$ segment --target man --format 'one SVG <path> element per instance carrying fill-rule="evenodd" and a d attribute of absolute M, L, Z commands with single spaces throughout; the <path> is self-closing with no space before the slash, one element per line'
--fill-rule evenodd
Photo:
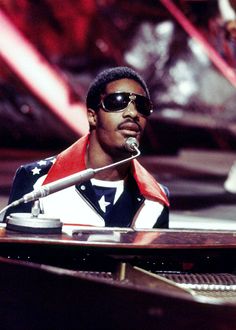
<path fill-rule="evenodd" d="M 9 202 L 16 200 L 34 189 L 38 189 L 42 184 L 46 184 L 89 168 L 97 169 L 130 157 L 131 153 L 125 146 L 125 141 L 131 136 L 139 142 L 147 122 L 147 117 L 152 113 L 152 106 L 147 86 L 141 77 L 132 69 L 125 67 L 116 67 L 101 72 L 90 86 L 86 99 L 88 119 L 90 127 L 90 133 L 80 139 L 56 157 L 23 166 L 17 171 L 10 196 Z M 130 227 L 139 228 L 168 227 L 168 210 L 169 202 L 164 188 L 141 166 L 137 160 L 133 159 L 116 166 L 99 172 L 90 180 L 62 190 L 40 199 L 40 206 L 41 212 L 48 216 L 60 218 L 64 224 L 73 224 L 116 227 Z M 17 206 L 12 212 L 31 212 L 32 203 Z"/>

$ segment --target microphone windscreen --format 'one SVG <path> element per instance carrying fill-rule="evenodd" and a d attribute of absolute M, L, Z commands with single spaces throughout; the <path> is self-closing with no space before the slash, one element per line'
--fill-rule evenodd
<path fill-rule="evenodd" d="M 126 150 L 132 152 L 137 150 L 135 149 L 139 147 L 139 144 L 136 138 L 132 137 L 130 137 L 126 139 L 125 142 L 125 146 Z"/>

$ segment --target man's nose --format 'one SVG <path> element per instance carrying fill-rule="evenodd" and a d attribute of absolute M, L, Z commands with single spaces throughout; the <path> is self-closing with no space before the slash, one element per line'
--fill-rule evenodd
<path fill-rule="evenodd" d="M 138 112 L 136 108 L 135 102 L 132 101 L 131 100 L 125 109 L 123 113 L 123 116 L 129 116 L 134 118 L 138 116 Z"/>

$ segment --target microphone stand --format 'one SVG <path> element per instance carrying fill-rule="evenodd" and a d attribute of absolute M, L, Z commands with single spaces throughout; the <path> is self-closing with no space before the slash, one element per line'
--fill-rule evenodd
<path fill-rule="evenodd" d="M 90 168 L 85 170 L 68 176 L 64 178 L 60 179 L 48 184 L 44 185 L 39 189 L 26 194 L 21 198 L 15 201 L 8 205 L 0 211 L 0 214 L 8 210 L 9 208 L 14 207 L 22 203 L 34 202 L 33 206 L 30 213 L 11 213 L 7 218 L 7 223 L 6 228 L 12 230 L 34 233 L 40 234 L 41 233 L 47 234 L 56 233 L 61 233 L 62 228 L 62 224 L 59 218 L 49 218 L 44 215 L 40 213 L 40 204 L 39 199 L 48 195 L 69 187 L 89 180 L 95 176 L 95 174 L 107 169 L 118 166 L 133 159 L 137 157 L 141 154 L 140 150 L 138 148 L 138 143 L 135 138 L 129 137 L 125 142 L 125 148 L 129 151 L 134 151 L 137 153 L 132 156 L 112 164 L 102 167 L 95 169 Z"/>

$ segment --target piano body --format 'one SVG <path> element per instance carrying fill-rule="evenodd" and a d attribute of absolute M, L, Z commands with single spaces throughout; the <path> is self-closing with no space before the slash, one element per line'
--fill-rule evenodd
<path fill-rule="evenodd" d="M 234 231 L 180 230 L 167 230 L 135 231 L 131 229 L 82 227 L 70 233 L 45 235 L 21 233 L 0 228 L 0 280 L 1 329 L 169 329 L 235 329 L 236 319 L 236 261 L 235 254 L 236 244 Z"/>

